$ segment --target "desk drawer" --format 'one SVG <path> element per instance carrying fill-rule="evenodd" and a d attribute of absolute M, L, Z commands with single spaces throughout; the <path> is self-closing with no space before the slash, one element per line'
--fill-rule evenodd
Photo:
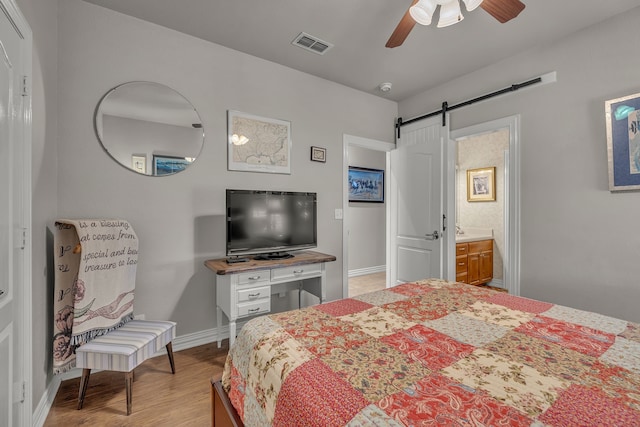
<path fill-rule="evenodd" d="M 320 264 L 309 264 L 305 265 L 301 265 L 289 267 L 280 268 L 271 270 L 271 281 L 277 281 L 300 278 L 313 277 L 317 277 L 321 275 L 322 268 Z"/>
<path fill-rule="evenodd" d="M 238 304 L 237 309 L 237 318 L 243 317 L 266 313 L 270 312 L 270 299 L 264 299 L 258 301 L 246 303 L 242 303 Z"/>
<path fill-rule="evenodd" d="M 264 286 L 260 287 L 240 290 L 237 291 L 238 302 L 254 301 L 259 299 L 266 298 L 270 298 L 270 286 Z"/>
<path fill-rule="evenodd" d="M 257 271 L 253 271 L 241 273 L 238 274 L 238 284 L 242 285 L 245 284 L 255 283 L 268 282 L 270 278 L 269 275 L 269 270 L 261 270 Z"/>

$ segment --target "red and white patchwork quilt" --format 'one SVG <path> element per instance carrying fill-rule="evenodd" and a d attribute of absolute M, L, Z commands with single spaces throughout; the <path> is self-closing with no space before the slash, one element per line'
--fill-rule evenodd
<path fill-rule="evenodd" d="M 640 426 L 640 325 L 597 314 L 514 296 L 484 288 L 439 280 L 426 280 L 403 284 L 385 290 L 302 309 L 255 318 L 244 326 L 229 353 L 223 375 L 223 386 L 246 426 L 569 426 Z"/>

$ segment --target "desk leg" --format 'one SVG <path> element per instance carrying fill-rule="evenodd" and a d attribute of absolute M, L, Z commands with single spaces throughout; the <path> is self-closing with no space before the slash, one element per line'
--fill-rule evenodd
<path fill-rule="evenodd" d="M 218 337 L 217 344 L 218 348 L 221 348 L 221 342 L 221 340 L 222 342 L 220 330 L 221 332 L 222 315 L 222 311 L 220 307 L 216 306 L 216 319 L 217 323 Z"/>
<path fill-rule="evenodd" d="M 236 336 L 236 322 L 235 320 L 231 321 L 230 319 L 229 326 L 229 349 L 235 340 Z"/>

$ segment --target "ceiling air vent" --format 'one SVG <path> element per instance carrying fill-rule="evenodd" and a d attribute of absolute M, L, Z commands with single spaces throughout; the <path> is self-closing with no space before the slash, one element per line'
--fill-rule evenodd
<path fill-rule="evenodd" d="M 323 41 L 316 37 L 302 32 L 292 41 L 292 44 L 315 53 L 322 55 L 334 45 L 327 42 Z"/>

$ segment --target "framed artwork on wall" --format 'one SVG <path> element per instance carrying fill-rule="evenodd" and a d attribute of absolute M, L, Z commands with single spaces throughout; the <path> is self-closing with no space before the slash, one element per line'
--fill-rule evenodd
<path fill-rule="evenodd" d="M 495 167 L 487 167 L 485 168 L 471 169 L 467 170 L 467 201 L 471 202 L 484 201 L 496 201 L 495 186 Z"/>
<path fill-rule="evenodd" d="M 146 155 L 142 154 L 136 154 L 132 155 L 132 161 L 131 168 L 137 172 L 141 173 L 142 174 L 146 174 Z"/>
<path fill-rule="evenodd" d="M 282 120 L 267 118 L 235 111 L 228 110 L 228 170 L 270 173 L 291 174 L 291 161 L 290 152 L 292 143 L 290 122 Z"/>
<path fill-rule="evenodd" d="M 313 161 L 326 163 L 326 149 L 321 147 L 312 146 L 311 149 L 311 160 Z"/>
<path fill-rule="evenodd" d="M 605 102 L 605 111 L 608 159 L 609 191 L 623 191 L 640 190 L 640 92 L 632 95 L 610 100 Z"/>
<path fill-rule="evenodd" d="M 348 173 L 349 202 L 357 202 L 384 203 L 384 170 L 374 169 L 359 167 L 349 166 Z"/>
<path fill-rule="evenodd" d="M 179 172 L 183 170 L 193 162 L 193 159 L 189 158 L 158 155 L 153 155 L 153 171 L 155 176 L 170 175 Z"/>

